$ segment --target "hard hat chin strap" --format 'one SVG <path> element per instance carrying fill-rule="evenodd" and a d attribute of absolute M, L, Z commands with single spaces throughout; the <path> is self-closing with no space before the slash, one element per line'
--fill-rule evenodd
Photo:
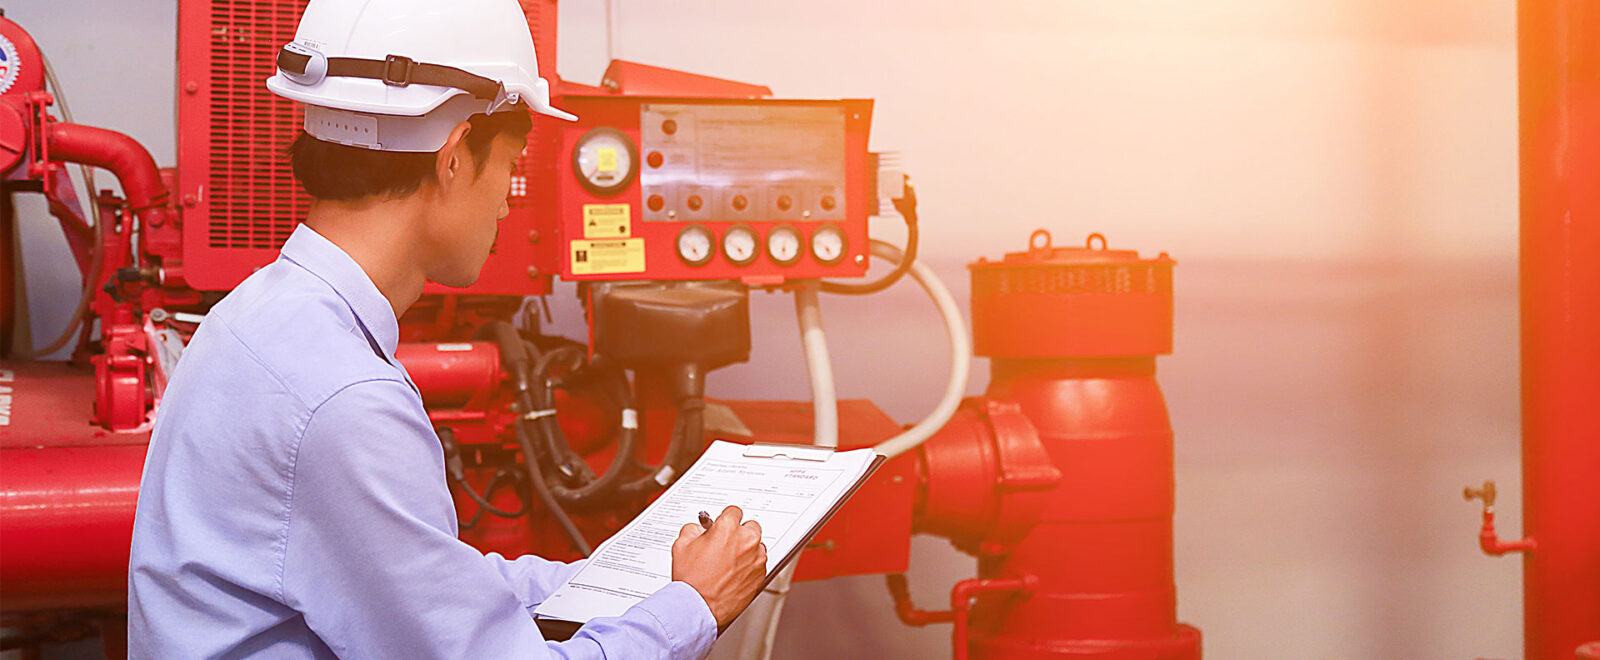
<path fill-rule="evenodd" d="M 493 102 L 498 106 L 508 100 L 502 83 L 455 67 L 417 62 L 408 57 L 390 54 L 383 60 L 344 57 L 326 57 L 316 50 L 297 43 L 290 43 L 280 50 L 276 59 L 277 68 L 289 79 L 301 84 L 314 85 L 326 77 L 349 77 L 379 80 L 388 85 L 402 87 L 415 84 L 450 87 L 464 90 L 476 98 Z"/>

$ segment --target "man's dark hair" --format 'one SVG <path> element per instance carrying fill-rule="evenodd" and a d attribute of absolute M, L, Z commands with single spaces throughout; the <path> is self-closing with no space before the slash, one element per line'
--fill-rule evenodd
<path fill-rule="evenodd" d="M 415 193 L 433 173 L 436 153 L 385 152 L 321 141 L 302 130 L 287 149 L 293 173 L 309 195 L 319 200 L 332 201 L 352 201 L 371 196 L 384 197 L 402 197 Z M 489 115 L 475 114 L 468 119 L 471 128 L 464 140 L 475 161 L 475 174 L 481 174 L 491 150 L 492 141 L 501 134 L 525 136 L 532 127 L 532 119 L 525 106 L 519 103 L 515 109 Z"/>

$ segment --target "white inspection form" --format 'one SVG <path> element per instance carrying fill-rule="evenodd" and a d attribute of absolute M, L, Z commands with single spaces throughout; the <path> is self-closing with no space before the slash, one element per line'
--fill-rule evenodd
<path fill-rule="evenodd" d="M 807 446 L 743 445 L 716 440 L 690 469 L 648 508 L 595 550 L 584 567 L 534 610 L 538 617 L 582 623 L 597 617 L 615 616 L 671 582 L 671 546 L 685 523 L 696 523 L 700 510 L 717 517 L 727 505 L 737 505 L 744 511 L 744 519 L 759 521 L 768 553 L 767 575 L 772 575 L 807 541 L 848 494 L 867 477 L 880 459 L 870 448 L 839 452 Z"/>

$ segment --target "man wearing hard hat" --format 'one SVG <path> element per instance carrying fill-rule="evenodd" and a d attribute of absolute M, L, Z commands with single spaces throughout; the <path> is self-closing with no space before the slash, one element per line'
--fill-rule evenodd
<path fill-rule="evenodd" d="M 134 526 L 129 587 L 129 652 L 137 658 L 242 657 L 293 658 L 698 658 L 706 654 L 719 626 L 731 622 L 760 589 L 766 559 L 759 528 L 731 507 L 707 533 L 689 524 L 672 548 L 672 582 L 619 617 L 591 620 L 569 642 L 546 642 L 528 612 L 575 571 L 575 565 L 482 553 L 457 539 L 455 510 L 444 477 L 443 455 L 418 393 L 395 355 L 399 317 L 418 298 L 426 281 L 465 287 L 476 280 L 507 210 L 510 176 L 531 125 L 530 110 L 569 120 L 574 117 L 551 106 L 524 16 L 516 0 L 311 0 L 267 87 L 305 105 L 305 130 L 290 149 L 293 171 L 315 201 L 274 262 L 250 277 L 213 308 L 189 345 L 165 394 L 150 444 Z"/>

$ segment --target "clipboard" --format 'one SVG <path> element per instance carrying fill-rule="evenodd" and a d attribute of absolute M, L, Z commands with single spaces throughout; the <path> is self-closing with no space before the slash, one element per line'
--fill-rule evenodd
<path fill-rule="evenodd" d="M 875 454 L 865 470 L 817 521 L 814 525 L 801 535 L 801 539 L 767 574 L 758 591 L 758 595 L 792 562 L 796 560 L 819 532 L 875 473 L 888 457 L 882 454 Z M 834 453 L 835 449 L 808 445 L 801 445 L 770 443 L 755 443 L 748 446 L 742 453 L 745 457 L 758 458 L 781 458 L 789 460 L 824 462 Z M 565 641 L 573 637 L 584 624 L 567 620 L 535 617 L 536 624 L 547 641 Z M 719 635 L 733 624 L 731 620 L 727 626 L 718 627 Z"/>

